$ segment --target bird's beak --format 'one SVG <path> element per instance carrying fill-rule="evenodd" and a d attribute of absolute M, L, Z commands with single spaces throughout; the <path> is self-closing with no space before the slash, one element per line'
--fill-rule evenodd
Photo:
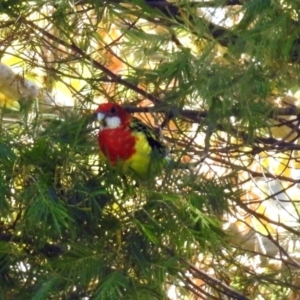
<path fill-rule="evenodd" d="M 99 112 L 98 111 L 96 116 L 98 121 L 101 122 L 104 120 L 105 116 L 105 115 L 106 114 Z"/>
<path fill-rule="evenodd" d="M 102 128 L 106 126 L 105 117 L 107 116 L 103 113 L 99 112 L 96 113 L 97 120 L 100 124 L 100 128 Z"/>

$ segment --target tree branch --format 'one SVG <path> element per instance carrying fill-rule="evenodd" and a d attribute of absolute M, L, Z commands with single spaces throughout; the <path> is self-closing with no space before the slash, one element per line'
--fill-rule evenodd
<path fill-rule="evenodd" d="M 209 284 L 209 285 L 223 294 L 238 300 L 248 300 L 250 299 L 230 287 L 221 281 L 214 277 L 210 276 L 187 261 L 183 259 L 180 259 L 181 262 L 188 266 L 189 271 L 197 278 L 201 279 L 205 282 Z"/>
<path fill-rule="evenodd" d="M 157 105 L 161 104 L 161 100 L 153 95 L 140 88 L 136 85 L 125 80 L 120 76 L 117 75 L 100 63 L 87 54 L 79 47 L 73 42 L 70 44 L 55 36 L 50 33 L 42 28 L 41 28 L 32 22 L 20 17 L 18 21 L 23 23 L 45 36 L 54 42 L 59 44 L 74 52 L 78 58 L 82 58 L 93 64 L 96 68 L 100 70 L 104 73 L 116 83 L 124 86 L 132 90 L 153 102 L 153 103 Z"/>

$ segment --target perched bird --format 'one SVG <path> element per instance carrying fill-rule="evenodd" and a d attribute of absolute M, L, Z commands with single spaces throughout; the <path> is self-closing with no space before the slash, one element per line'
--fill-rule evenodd
<path fill-rule="evenodd" d="M 166 162 L 167 148 L 162 142 L 159 135 L 155 130 L 129 114 L 125 110 L 122 106 L 114 103 L 104 103 L 99 105 L 98 109 L 96 110 L 97 118 L 100 123 L 100 128 L 98 138 L 101 154 L 112 166 L 121 167 L 122 171 L 129 171 L 141 178 L 145 178 L 152 174 L 156 174 L 161 171 Z"/>

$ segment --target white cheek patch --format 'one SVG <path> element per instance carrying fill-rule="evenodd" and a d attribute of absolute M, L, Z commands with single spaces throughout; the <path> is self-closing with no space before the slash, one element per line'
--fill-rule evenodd
<path fill-rule="evenodd" d="M 121 121 L 119 117 L 113 116 L 115 117 L 106 117 L 105 122 L 106 120 L 106 128 L 108 128 L 112 129 L 117 128 L 121 125 Z"/>
<path fill-rule="evenodd" d="M 99 121 L 100 125 L 100 130 L 107 129 L 112 129 L 117 128 L 121 125 L 121 121 L 119 117 L 115 116 L 111 117 L 106 117 L 106 115 L 100 112 L 98 112 L 97 115 L 97 120 Z"/>

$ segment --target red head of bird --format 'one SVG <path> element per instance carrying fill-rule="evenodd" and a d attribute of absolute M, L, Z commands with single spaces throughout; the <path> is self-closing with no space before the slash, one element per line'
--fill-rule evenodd
<path fill-rule="evenodd" d="M 102 103 L 104 104 L 100 104 L 96 111 L 97 117 L 97 119 L 100 123 L 100 131 L 106 129 L 114 129 L 120 127 L 127 127 L 130 122 L 130 117 L 128 113 L 119 105 L 114 103 Z"/>

